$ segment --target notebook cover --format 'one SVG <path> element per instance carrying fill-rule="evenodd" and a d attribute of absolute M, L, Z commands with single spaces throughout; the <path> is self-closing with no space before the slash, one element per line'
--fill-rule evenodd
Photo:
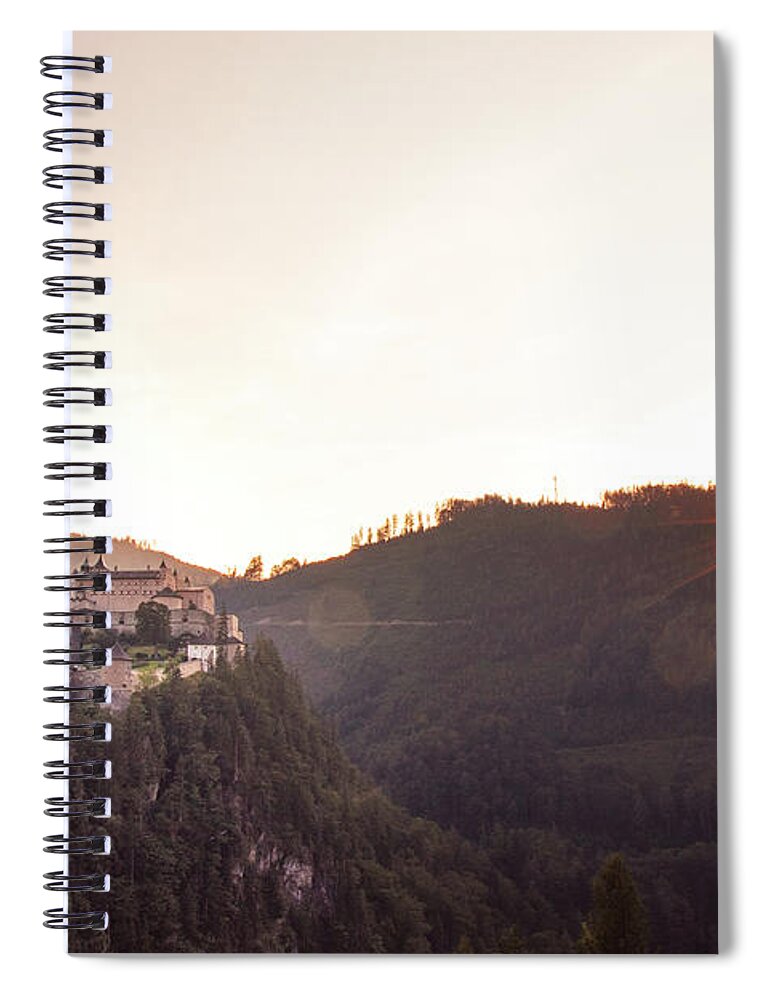
<path fill-rule="evenodd" d="M 341 33 L 75 32 L 74 53 L 109 55 L 108 149 L 75 148 L 75 162 L 110 165 L 113 182 L 88 197 L 110 203 L 111 258 L 75 264 L 75 273 L 110 276 L 112 331 L 73 336 L 73 347 L 112 350 L 113 369 L 76 378 L 112 388 L 110 460 L 113 550 L 99 559 L 112 590 L 72 599 L 78 607 L 110 611 L 110 630 L 80 630 L 79 643 L 112 646 L 111 665 L 93 674 L 73 670 L 74 684 L 100 678 L 112 686 L 112 705 L 72 713 L 110 721 L 110 818 L 72 821 L 72 830 L 111 836 L 108 856 L 72 860 L 71 871 L 108 871 L 111 889 L 85 904 L 110 910 L 107 930 L 69 932 L 71 952 L 686 953 L 717 950 L 713 143 L 712 36 L 707 33 Z M 93 239 L 96 223 L 74 222 L 74 235 Z M 88 112 L 74 112 L 73 126 L 94 127 Z"/>

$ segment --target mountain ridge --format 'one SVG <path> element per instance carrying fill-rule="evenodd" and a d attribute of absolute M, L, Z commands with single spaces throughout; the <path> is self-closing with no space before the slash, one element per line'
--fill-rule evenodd
<path fill-rule="evenodd" d="M 126 536 L 112 538 L 112 552 L 102 557 L 109 567 L 128 570 L 142 570 L 148 568 L 156 569 L 161 561 L 165 561 L 168 566 L 176 570 L 183 579 L 186 575 L 193 586 L 210 585 L 223 578 L 224 574 L 216 570 L 188 562 L 160 549 L 154 548 L 147 543 Z M 78 562 L 82 561 L 82 557 L 78 555 L 72 559 Z"/>
<path fill-rule="evenodd" d="M 650 951 L 709 952 L 716 951 L 716 789 L 714 491 L 678 486 L 621 495 L 604 507 L 512 504 L 495 497 L 450 502 L 435 528 L 384 541 L 260 582 L 221 578 L 213 584 L 219 607 L 240 615 L 254 648 L 269 640 L 355 766 L 417 824 L 427 822 L 473 846 L 485 860 L 484 892 L 504 879 L 516 900 L 489 938 L 451 947 L 503 948 L 501 934 L 520 951 L 570 951 L 576 946 L 592 877 L 608 852 L 621 851 L 628 858 L 650 919 Z M 302 940 L 277 937 L 269 947 L 304 947 Z M 170 687 L 157 693 L 171 712 Z"/>
<path fill-rule="evenodd" d="M 514 883 L 528 877 L 525 858 L 546 848 L 584 873 L 608 850 L 624 850 L 646 876 L 642 888 L 650 910 L 660 913 L 655 942 L 659 950 L 714 950 L 716 937 L 715 856 L 716 844 L 715 551 L 714 492 L 680 485 L 619 495 L 602 509 L 563 504 L 517 505 L 495 498 L 453 502 L 436 528 L 386 541 L 260 583 L 226 580 L 215 587 L 219 603 L 240 616 L 250 637 L 269 636 L 321 715 L 334 726 L 349 757 L 412 814 L 430 819 L 491 850 L 498 841 L 509 845 L 496 860 Z M 565 897 L 552 916 L 555 927 L 574 928 L 574 898 Z M 556 877 L 536 876 L 545 899 L 559 898 L 557 884 L 567 870 Z M 698 897 L 702 908 L 677 928 L 674 912 Z M 378 627 L 376 622 L 436 621 L 435 627 Z M 705 897 L 695 885 L 695 872 L 710 888 Z"/>

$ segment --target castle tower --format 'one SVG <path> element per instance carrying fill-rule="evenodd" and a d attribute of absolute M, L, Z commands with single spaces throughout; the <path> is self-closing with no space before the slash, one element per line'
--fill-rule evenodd
<path fill-rule="evenodd" d="M 164 557 L 161 561 L 159 568 L 159 582 L 158 580 L 159 589 L 175 589 L 175 582 L 172 570 L 167 564 Z"/>

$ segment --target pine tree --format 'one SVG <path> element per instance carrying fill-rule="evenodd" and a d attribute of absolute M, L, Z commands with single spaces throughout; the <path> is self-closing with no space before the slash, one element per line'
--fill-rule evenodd
<path fill-rule="evenodd" d="M 228 637 L 228 623 L 226 610 L 223 610 L 217 617 L 217 623 L 216 644 L 221 645 L 225 643 Z"/>
<path fill-rule="evenodd" d="M 648 928 L 645 908 L 639 896 L 633 876 L 622 854 L 614 853 L 607 857 L 593 882 L 592 893 L 592 909 L 578 944 L 578 949 L 585 952 L 639 954 L 647 951 L 648 941 Z"/>
<path fill-rule="evenodd" d="M 500 937 L 499 950 L 501 954 L 519 954 L 525 951 L 523 939 L 516 924 L 513 924 L 504 930 Z"/>
<path fill-rule="evenodd" d="M 461 954 L 473 954 L 474 950 L 473 945 L 468 935 L 464 934 L 460 937 L 456 950 L 456 953 Z"/>
<path fill-rule="evenodd" d="M 263 560 L 261 555 L 254 555 L 251 559 L 244 572 L 244 578 L 258 581 L 262 580 L 264 568 L 263 565 Z"/>

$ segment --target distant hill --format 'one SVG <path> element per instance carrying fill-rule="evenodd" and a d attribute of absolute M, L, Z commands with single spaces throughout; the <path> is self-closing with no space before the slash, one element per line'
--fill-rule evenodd
<path fill-rule="evenodd" d="M 222 574 L 215 570 L 185 562 L 166 552 L 148 547 L 145 544 L 131 538 L 112 538 L 113 552 L 103 558 L 111 568 L 137 570 L 149 568 L 156 569 L 163 560 L 172 568 L 176 568 L 180 578 L 188 577 L 194 586 L 210 585 L 222 578 Z"/>
<path fill-rule="evenodd" d="M 605 850 L 623 850 L 632 861 L 652 920 L 654 949 L 670 951 L 711 951 L 716 941 L 715 492 L 681 485 L 610 493 L 604 507 L 512 504 L 497 497 L 447 503 L 436 528 L 383 542 L 262 582 L 220 580 L 215 588 L 220 605 L 239 615 L 250 639 L 261 633 L 272 638 L 288 667 L 296 672 L 317 707 L 334 725 L 351 758 L 412 813 L 429 818 L 486 846 L 503 872 L 518 884 L 532 884 L 554 932 L 575 934 L 581 890 Z"/>

